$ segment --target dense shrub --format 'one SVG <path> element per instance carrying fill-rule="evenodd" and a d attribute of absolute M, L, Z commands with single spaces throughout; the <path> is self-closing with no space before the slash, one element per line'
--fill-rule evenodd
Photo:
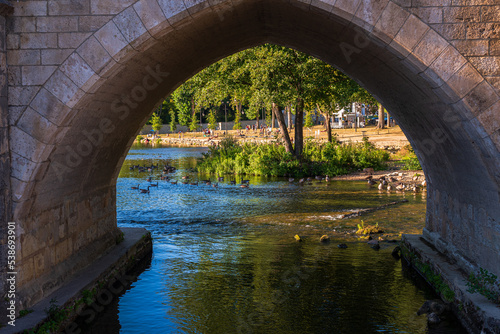
<path fill-rule="evenodd" d="M 366 138 L 362 143 L 354 143 L 340 144 L 336 142 L 332 143 L 318 143 L 311 141 L 305 141 L 302 159 L 298 160 L 285 150 L 284 146 L 276 142 L 268 144 L 255 144 L 245 143 L 241 145 L 234 139 L 230 137 L 222 140 L 218 146 L 211 147 L 208 152 L 204 154 L 198 164 L 198 171 L 220 175 L 229 174 L 245 174 L 275 176 L 291 176 L 300 177 L 314 175 L 325 175 L 334 176 L 369 167 L 379 170 L 385 168 L 385 164 L 389 158 L 389 153 L 383 150 L 375 148 Z"/>

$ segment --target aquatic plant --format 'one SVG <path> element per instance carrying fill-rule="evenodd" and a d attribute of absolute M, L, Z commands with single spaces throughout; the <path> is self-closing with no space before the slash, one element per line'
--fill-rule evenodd
<path fill-rule="evenodd" d="M 474 293 L 479 293 L 484 296 L 489 300 L 497 304 L 500 304 L 500 284 L 497 280 L 497 276 L 493 274 L 482 268 L 481 267 L 478 274 L 471 273 L 466 284 L 468 288 L 467 292 Z"/>

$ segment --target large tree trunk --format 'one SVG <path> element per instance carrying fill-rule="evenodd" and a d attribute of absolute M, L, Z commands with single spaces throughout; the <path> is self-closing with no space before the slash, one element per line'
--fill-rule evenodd
<path fill-rule="evenodd" d="M 384 108 L 379 102 L 378 111 L 378 127 L 379 129 L 383 129 L 384 127 Z"/>
<path fill-rule="evenodd" d="M 386 110 L 387 118 L 387 128 L 390 128 L 390 116 L 388 112 Z"/>
<path fill-rule="evenodd" d="M 291 105 L 288 105 L 285 109 L 287 113 L 287 121 L 288 129 L 292 130 L 292 120 Z"/>
<path fill-rule="evenodd" d="M 324 116 L 325 120 L 325 130 L 327 134 L 327 138 L 328 142 L 332 142 L 331 123 L 331 115 L 327 112 L 323 112 L 320 107 L 318 103 L 317 105 L 317 108 L 320 114 Z"/>
<path fill-rule="evenodd" d="M 295 120 L 295 157 L 300 158 L 302 154 L 303 148 L 303 126 L 304 114 L 303 110 L 304 106 L 304 102 L 300 97 L 297 101 Z"/>
<path fill-rule="evenodd" d="M 275 115 L 273 111 L 271 113 L 271 129 L 274 129 L 275 125 Z M 273 109 L 275 105 L 273 103 L 272 109 Z"/>
<path fill-rule="evenodd" d="M 284 140 L 286 152 L 293 153 L 293 147 L 291 143 L 290 137 L 285 123 L 285 119 L 283 113 L 280 111 L 278 106 L 274 103 L 272 105 L 272 112 L 275 116 L 278 122 L 278 124 Z"/>

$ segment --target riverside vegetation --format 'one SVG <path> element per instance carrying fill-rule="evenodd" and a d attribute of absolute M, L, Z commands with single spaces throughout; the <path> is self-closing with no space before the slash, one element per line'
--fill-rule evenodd
<path fill-rule="evenodd" d="M 332 142 L 320 143 L 308 140 L 304 141 L 304 150 L 300 159 L 294 157 L 292 153 L 286 151 L 285 147 L 277 142 L 265 144 L 244 143 L 240 144 L 232 137 L 227 137 L 221 141 L 219 145 L 210 147 L 208 152 L 204 154 L 197 166 L 200 172 L 222 175 L 226 174 L 274 176 L 287 176 L 300 177 L 320 175 L 326 175 L 333 176 L 346 174 L 361 169 L 370 167 L 379 170 L 385 169 L 390 156 L 388 152 L 377 148 L 365 137 L 362 143 L 344 143 Z"/>

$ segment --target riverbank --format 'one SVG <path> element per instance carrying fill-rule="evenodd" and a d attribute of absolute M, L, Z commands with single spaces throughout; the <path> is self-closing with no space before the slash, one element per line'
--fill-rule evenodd
<path fill-rule="evenodd" d="M 153 138 L 152 136 L 140 136 L 141 139 L 134 142 L 139 143 L 144 143 L 147 137 L 150 141 L 150 145 L 155 145 L 159 144 L 179 147 L 206 146 L 210 146 L 218 143 L 227 136 L 231 136 L 242 143 L 267 143 L 272 142 L 277 139 L 276 131 L 271 135 L 265 135 L 258 130 L 228 130 L 225 136 L 223 131 L 215 131 L 213 136 L 209 136 L 199 132 L 188 132 L 168 134 L 164 133 Z M 366 128 L 354 129 L 334 129 L 332 132 L 339 142 L 361 142 L 365 136 L 378 148 L 393 150 L 398 150 L 409 144 L 404 134 L 398 126 L 393 127 L 380 130 L 375 127 L 371 126 Z M 327 135 L 322 125 L 318 125 L 308 129 L 304 129 L 304 138 L 323 142 L 327 142 Z M 290 133 L 292 139 L 294 135 L 293 129 Z"/>

